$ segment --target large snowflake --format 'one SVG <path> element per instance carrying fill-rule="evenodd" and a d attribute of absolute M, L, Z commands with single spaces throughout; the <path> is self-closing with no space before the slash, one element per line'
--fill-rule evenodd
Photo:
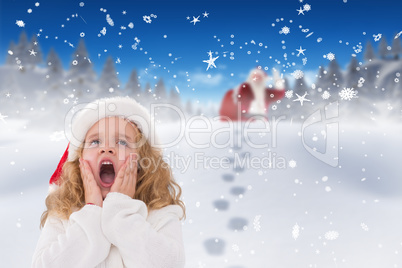
<path fill-rule="evenodd" d="M 324 54 L 324 58 L 326 58 L 331 61 L 335 59 L 335 54 L 331 52 L 329 53 L 325 55 Z"/>
<path fill-rule="evenodd" d="M 21 27 L 25 27 L 25 25 L 24 21 L 20 20 L 16 20 L 16 22 L 17 26 Z"/>
<path fill-rule="evenodd" d="M 301 79 L 304 75 L 303 71 L 299 70 L 295 70 L 292 74 L 295 79 Z"/>
<path fill-rule="evenodd" d="M 310 11 L 311 9 L 311 5 L 307 4 L 305 4 L 304 3 L 303 8 L 305 11 Z"/>
<path fill-rule="evenodd" d="M 261 215 L 256 215 L 258 216 L 255 216 L 253 223 L 254 228 L 256 232 L 259 232 L 261 229 L 260 223 Z"/>
<path fill-rule="evenodd" d="M 339 233 L 336 231 L 329 231 L 325 233 L 325 238 L 328 240 L 335 240 L 339 237 Z"/>
<path fill-rule="evenodd" d="M 292 237 L 296 240 L 299 236 L 300 232 L 300 228 L 298 224 L 296 223 L 293 227 L 292 233 Z"/>
<path fill-rule="evenodd" d="M 285 93 L 285 97 L 289 99 L 293 97 L 293 90 L 287 90 Z"/>
<path fill-rule="evenodd" d="M 146 15 L 145 16 L 144 14 L 143 19 L 146 23 L 151 23 L 152 21 L 151 17 Z"/>
<path fill-rule="evenodd" d="M 290 28 L 286 26 L 282 27 L 280 32 L 278 33 L 282 34 L 285 34 L 286 35 L 290 33 Z"/>
<path fill-rule="evenodd" d="M 351 100 L 353 98 L 358 98 L 357 95 L 357 91 L 353 91 L 355 90 L 352 88 L 345 88 L 339 92 L 339 96 L 340 96 L 342 100 Z"/>
<path fill-rule="evenodd" d="M 324 91 L 321 96 L 324 100 L 329 99 L 329 98 L 331 95 L 328 91 Z"/>

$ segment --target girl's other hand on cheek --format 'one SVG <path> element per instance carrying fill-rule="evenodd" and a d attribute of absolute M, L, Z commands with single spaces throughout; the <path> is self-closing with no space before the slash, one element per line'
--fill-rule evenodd
<path fill-rule="evenodd" d="M 94 178 L 94 176 L 90 166 L 89 165 L 86 160 L 85 160 L 81 158 L 79 159 L 80 165 L 81 175 L 83 182 L 85 194 L 85 202 L 87 203 L 91 203 L 96 205 L 102 207 L 103 203 L 103 199 L 102 197 L 101 190 L 96 181 Z"/>
<path fill-rule="evenodd" d="M 129 197 L 134 198 L 135 190 L 136 190 L 137 172 L 137 155 L 135 154 L 130 154 L 130 155 L 122 167 L 121 167 L 113 184 L 110 191 L 113 192 L 119 192 L 126 195 L 131 196 Z"/>

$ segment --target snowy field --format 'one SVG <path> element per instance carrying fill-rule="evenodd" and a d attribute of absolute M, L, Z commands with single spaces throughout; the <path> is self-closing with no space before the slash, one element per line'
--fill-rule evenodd
<path fill-rule="evenodd" d="M 224 123 L 213 122 L 211 131 L 201 134 L 188 133 L 172 147 L 165 150 L 166 159 L 173 166 L 176 179 L 182 186 L 184 200 L 187 207 L 187 218 L 183 224 L 186 253 L 186 267 L 198 268 L 207 267 L 239 268 L 280 267 L 402 267 L 402 166 L 398 157 L 402 149 L 402 125 L 393 123 L 375 123 L 362 125 L 339 123 L 338 165 L 334 167 L 313 156 L 303 145 L 302 138 L 309 149 L 315 147 L 322 152 L 329 133 L 336 129 L 327 129 L 322 125 L 303 132 L 301 124 L 282 121 L 277 124 L 275 133 L 252 133 L 240 139 L 241 144 L 227 144 L 230 135 L 229 131 L 216 133 L 225 127 Z M 40 233 L 39 222 L 48 188 L 48 180 L 55 168 L 68 142 L 50 128 L 33 129 L 23 121 L 7 120 L 7 124 L 0 122 L 1 139 L 0 144 L 2 177 L 0 181 L 0 212 L 2 216 L 0 223 L 0 259 L 3 267 L 28 267 Z M 164 142 L 178 140 L 180 126 L 176 123 L 166 123 L 159 126 L 160 139 Z M 217 145 L 206 148 L 194 148 L 195 144 L 207 144 L 213 141 Z M 267 148 L 252 148 L 256 145 L 268 144 Z M 248 128 L 262 127 L 257 122 Z"/>

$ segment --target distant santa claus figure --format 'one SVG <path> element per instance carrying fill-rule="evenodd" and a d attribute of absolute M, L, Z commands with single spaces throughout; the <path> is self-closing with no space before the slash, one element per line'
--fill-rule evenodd
<path fill-rule="evenodd" d="M 275 89 L 267 88 L 266 83 L 268 79 L 268 75 L 259 66 L 251 71 L 247 80 L 235 89 L 230 89 L 224 96 L 220 110 L 221 120 L 244 121 L 248 120 L 254 116 L 262 116 L 267 118 L 267 113 L 270 103 L 278 100 L 284 97 L 285 91 L 283 80 L 279 76 L 278 72 L 274 69 L 273 76 L 275 84 Z"/>

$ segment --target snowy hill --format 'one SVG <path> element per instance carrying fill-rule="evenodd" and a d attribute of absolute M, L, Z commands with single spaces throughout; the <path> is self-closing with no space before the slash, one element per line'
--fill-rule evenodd
<path fill-rule="evenodd" d="M 337 167 L 332 167 L 309 153 L 303 145 L 302 139 L 312 147 L 326 142 L 325 133 L 331 132 L 322 124 L 312 131 L 303 133 L 301 123 L 278 122 L 276 133 L 250 133 L 238 143 L 220 148 L 212 145 L 211 140 L 222 145 L 230 139 L 226 131 L 214 137 L 213 133 L 226 127 L 223 123 L 213 122 L 211 132 L 189 137 L 197 144 L 210 143 L 208 148 L 198 149 L 190 145 L 190 140 L 182 139 L 164 151 L 168 163 L 173 167 L 175 177 L 182 187 L 187 210 L 187 218 L 183 225 L 186 254 L 186 267 L 262 268 L 269 267 L 401 267 L 402 242 L 401 238 L 402 210 L 400 205 L 402 200 L 401 166 L 397 157 L 402 147 L 400 136 L 401 127 L 388 124 L 356 127 L 345 123 L 339 124 L 339 163 Z M 0 181 L 0 207 L 2 218 L 0 225 L 0 258 L 4 267 L 28 267 L 40 233 L 39 222 L 48 188 L 48 180 L 54 170 L 67 142 L 63 137 L 45 129 L 35 130 L 24 128 L 25 122 L 8 120 L 7 124 L 0 124 L 2 136 L 0 147 L 3 177 Z M 179 123 L 162 123 L 158 128 L 162 142 L 170 142 L 178 137 Z M 268 144 L 267 148 L 256 149 L 255 144 Z M 261 128 L 261 124 L 253 123 L 249 128 Z M 200 122 L 193 126 L 204 127 Z M 182 163 L 189 160 L 187 166 Z"/>
<path fill-rule="evenodd" d="M 95 76 L 85 57 L 85 46 L 79 45 L 80 57 L 67 71 L 61 68 L 55 52 L 50 54 L 47 61 L 53 63 L 44 67 L 19 55 L 21 61 L 28 62 L 21 70 L 15 57 L 10 57 L 5 65 L 0 66 L 0 161 L 3 175 L 0 179 L 0 211 L 2 218 L 0 225 L 0 259 L 4 267 L 28 267 L 40 233 L 39 222 L 48 188 L 48 181 L 68 143 L 64 135 L 64 120 L 73 106 L 106 96 L 123 95 L 133 96 L 144 104 L 167 102 L 176 105 L 186 116 L 180 120 L 162 109 L 157 111 L 158 129 L 162 142 L 178 141 L 164 151 L 167 161 L 173 168 L 175 177 L 182 187 L 187 210 L 187 218 L 183 225 L 187 267 L 261 268 L 270 267 L 402 267 L 402 240 L 402 198 L 401 167 L 398 156 L 402 148 L 401 134 L 402 96 L 402 59 L 373 59 L 361 64 L 354 60 L 348 70 L 341 70 L 335 61 L 326 68 L 320 68 L 314 85 L 307 85 L 302 78 L 297 80 L 294 87 L 287 88 L 287 97 L 271 106 L 269 113 L 271 120 L 268 126 L 259 121 L 235 126 L 241 130 L 248 129 L 248 136 L 241 138 L 224 123 L 212 120 L 221 102 L 196 105 L 190 101 L 184 104 L 174 89 L 167 93 L 164 82 L 158 82 L 158 88 L 143 87 L 134 69 L 127 85 L 120 85 L 113 73 L 113 64 L 109 60 L 101 79 Z M 204 130 L 178 139 L 181 123 L 188 129 L 196 127 Z M 196 121 L 190 121 L 190 115 L 205 114 Z M 17 52 L 25 51 L 20 43 L 13 48 Z M 304 93 L 307 100 L 302 105 L 300 100 Z M 204 148 L 196 147 L 204 143 Z"/>

